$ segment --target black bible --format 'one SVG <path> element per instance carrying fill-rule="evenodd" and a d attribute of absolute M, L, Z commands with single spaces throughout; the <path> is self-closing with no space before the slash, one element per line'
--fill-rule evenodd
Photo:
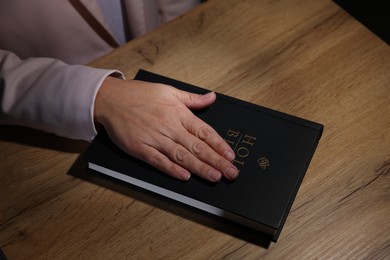
<path fill-rule="evenodd" d="M 193 175 L 187 182 L 174 179 L 141 161 L 129 156 L 114 145 L 104 131 L 100 131 L 84 155 L 90 169 L 131 184 L 141 188 L 190 206 L 237 223 L 264 233 L 276 242 L 278 238 L 321 136 L 324 127 L 317 123 L 276 111 L 217 93 L 217 99 L 215 103 L 205 110 L 195 111 L 196 115 L 215 129 L 235 151 L 236 157 L 233 163 L 240 171 L 239 177 L 234 181 L 222 180 L 216 183 L 211 183 Z M 151 82 L 164 83 L 186 91 L 202 94 L 209 92 L 208 90 L 149 72 L 140 70 L 134 79 Z"/>

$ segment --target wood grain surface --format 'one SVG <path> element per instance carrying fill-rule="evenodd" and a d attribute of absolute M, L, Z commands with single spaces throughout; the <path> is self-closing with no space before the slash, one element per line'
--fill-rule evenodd
<path fill-rule="evenodd" d="M 152 195 L 91 173 L 82 159 L 82 154 L 89 143 L 69 140 L 26 128 L 7 126 L 0 126 L 0 245 L 8 259 L 221 259 L 390 259 L 390 47 L 330 0 L 210 0 L 183 16 L 93 62 L 91 66 L 121 70 L 130 79 L 141 68 L 225 94 L 324 124 L 324 133 L 298 194 L 278 242 L 269 244 L 262 236 Z"/>

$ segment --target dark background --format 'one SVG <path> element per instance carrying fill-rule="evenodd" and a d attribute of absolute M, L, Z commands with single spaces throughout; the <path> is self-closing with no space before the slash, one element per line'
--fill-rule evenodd
<path fill-rule="evenodd" d="M 390 0 L 334 0 L 335 4 L 336 3 L 365 26 L 379 37 L 389 45 L 390 43 Z"/>

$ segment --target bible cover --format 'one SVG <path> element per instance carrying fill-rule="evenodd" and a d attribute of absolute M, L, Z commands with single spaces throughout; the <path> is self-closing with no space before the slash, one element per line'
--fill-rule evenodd
<path fill-rule="evenodd" d="M 265 233 L 276 242 L 289 212 L 322 133 L 323 126 L 319 124 L 217 93 L 217 101 L 207 109 L 195 114 L 214 128 L 234 150 L 236 154 L 235 164 L 240 171 L 239 177 L 234 181 L 222 180 L 217 183 L 209 183 L 194 175 L 186 182 L 174 179 L 160 172 L 156 169 L 124 153 L 112 143 L 104 131 L 100 132 L 85 153 L 85 158 L 88 162 L 88 167 L 93 170 L 142 188 L 204 211 Z M 136 75 L 135 79 L 144 81 L 164 83 L 186 91 L 203 94 L 210 91 L 142 70 Z"/>

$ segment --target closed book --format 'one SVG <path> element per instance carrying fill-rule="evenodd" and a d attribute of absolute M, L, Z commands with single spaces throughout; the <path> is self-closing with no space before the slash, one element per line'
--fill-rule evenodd
<path fill-rule="evenodd" d="M 194 112 L 200 118 L 215 129 L 235 151 L 236 157 L 233 163 L 240 171 L 239 177 L 233 181 L 223 179 L 216 183 L 211 183 L 193 175 L 188 181 L 177 180 L 144 163 L 128 155 L 115 146 L 104 131 L 100 131 L 85 153 L 85 158 L 88 162 L 88 167 L 93 170 L 131 184 L 142 188 L 204 211 L 265 233 L 276 242 L 284 224 L 321 136 L 323 128 L 320 124 L 250 103 L 217 93 L 217 101 L 205 110 Z M 203 94 L 209 92 L 208 90 L 146 71 L 140 70 L 134 79 L 145 81 L 164 83 L 186 91 Z"/>

